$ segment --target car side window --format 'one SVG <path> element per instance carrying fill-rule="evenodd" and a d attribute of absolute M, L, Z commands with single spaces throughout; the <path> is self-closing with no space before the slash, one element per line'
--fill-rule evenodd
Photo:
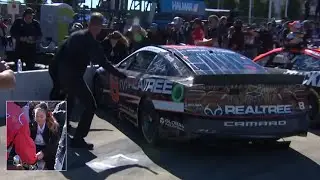
<path fill-rule="evenodd" d="M 296 56 L 295 56 L 293 60 L 292 59 L 293 64 L 292 68 L 293 70 L 308 71 L 320 71 L 320 60 L 312 56 L 310 56 L 305 54 L 301 54 Z"/>
<path fill-rule="evenodd" d="M 128 68 L 128 70 L 140 72 L 144 73 L 147 69 L 152 61 L 153 61 L 157 54 L 153 52 L 147 51 L 141 51 L 137 53 L 136 54 L 135 58 L 132 62 Z"/>
<path fill-rule="evenodd" d="M 297 54 L 294 54 L 290 52 L 279 52 L 281 53 L 276 53 L 270 56 L 270 58 L 269 62 L 266 63 L 265 67 L 279 68 L 284 69 L 288 69 L 286 68 L 290 67 L 291 62 L 292 58 Z"/>
<path fill-rule="evenodd" d="M 167 59 L 161 55 L 157 55 L 157 57 L 152 62 L 148 68 L 146 72 L 146 73 L 154 75 L 169 76 L 180 76 L 180 74 L 178 70 L 170 63 L 168 59 Z"/>
<path fill-rule="evenodd" d="M 121 63 L 120 64 L 118 67 L 118 68 L 123 69 L 127 68 L 131 63 L 132 62 L 136 59 L 136 55 L 138 54 L 133 54 L 130 56 Z"/>
<path fill-rule="evenodd" d="M 262 66 L 266 66 L 267 63 L 270 59 L 271 55 L 268 55 L 260 59 L 258 60 L 260 61 L 256 61 L 256 63 Z"/>

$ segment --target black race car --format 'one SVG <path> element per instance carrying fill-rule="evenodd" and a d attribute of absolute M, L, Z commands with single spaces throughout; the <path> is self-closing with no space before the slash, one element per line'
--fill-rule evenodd
<path fill-rule="evenodd" d="M 124 80 L 118 79 L 101 68 L 97 70 L 94 79 L 94 92 L 99 105 L 119 106 L 120 118 L 128 120 L 141 129 L 147 142 L 152 144 L 165 137 L 171 136 L 184 137 L 195 137 L 208 136 L 228 138 L 263 139 L 274 140 L 284 137 L 298 135 L 307 135 L 309 120 L 307 114 L 309 110 L 307 96 L 309 92 L 301 83 L 304 77 L 300 75 L 286 75 L 282 73 L 269 72 L 251 60 L 237 53 L 227 50 L 215 48 L 194 46 L 148 46 L 138 50 L 116 65 L 119 70 L 127 74 L 128 78 Z"/>

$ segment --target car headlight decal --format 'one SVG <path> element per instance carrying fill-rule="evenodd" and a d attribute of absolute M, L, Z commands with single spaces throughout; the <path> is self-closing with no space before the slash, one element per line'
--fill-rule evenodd
<path fill-rule="evenodd" d="M 177 84 L 173 87 L 172 92 L 172 100 L 175 102 L 181 102 L 184 96 L 184 86 L 180 84 Z"/>

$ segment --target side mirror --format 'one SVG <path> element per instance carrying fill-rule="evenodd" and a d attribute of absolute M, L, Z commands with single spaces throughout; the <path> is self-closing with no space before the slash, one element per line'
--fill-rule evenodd
<path fill-rule="evenodd" d="M 15 165 L 15 166 L 20 164 L 21 162 L 20 156 L 19 155 L 15 155 L 13 158 L 13 165 Z"/>

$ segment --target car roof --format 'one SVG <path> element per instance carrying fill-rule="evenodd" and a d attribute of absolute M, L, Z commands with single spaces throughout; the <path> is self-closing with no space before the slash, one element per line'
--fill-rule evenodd
<path fill-rule="evenodd" d="M 160 47 L 169 51 L 173 51 L 172 50 L 180 52 L 178 51 L 191 50 L 189 49 L 196 50 L 203 51 L 201 50 L 216 51 L 222 50 L 224 51 L 233 52 L 233 51 L 225 49 L 218 48 L 214 47 L 201 46 L 187 45 L 164 45 L 160 46 Z"/>

